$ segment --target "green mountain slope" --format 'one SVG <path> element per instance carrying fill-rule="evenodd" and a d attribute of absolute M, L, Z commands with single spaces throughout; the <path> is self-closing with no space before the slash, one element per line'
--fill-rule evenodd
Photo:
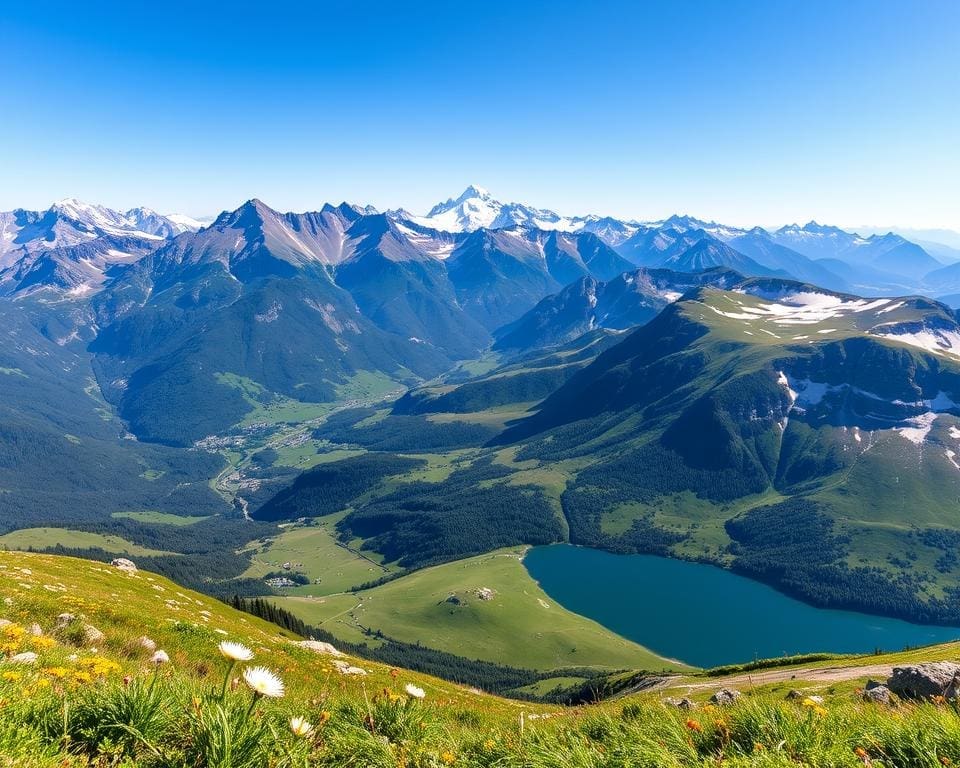
<path fill-rule="evenodd" d="M 516 458 L 553 462 L 583 458 L 590 463 L 562 495 L 572 541 L 622 550 L 704 557 L 744 570 L 814 602 L 945 622 L 960 621 L 959 578 L 946 544 L 956 535 L 960 474 L 956 460 L 960 387 L 960 349 L 957 323 L 946 308 L 923 298 L 865 300 L 780 280 L 753 280 L 735 292 L 706 289 L 670 307 L 572 377 L 527 418 L 504 431 L 498 443 L 525 443 Z"/>

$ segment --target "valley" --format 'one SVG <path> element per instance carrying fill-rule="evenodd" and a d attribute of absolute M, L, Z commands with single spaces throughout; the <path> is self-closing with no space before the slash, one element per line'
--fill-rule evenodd
<path fill-rule="evenodd" d="M 867 238 L 815 226 L 743 231 L 685 217 L 594 231 L 590 220 L 566 221 L 560 229 L 518 222 L 493 229 L 464 220 L 449 232 L 398 212 L 383 214 L 344 204 L 305 214 L 282 214 L 254 199 L 197 231 L 159 237 L 153 249 L 74 298 L 72 284 L 13 285 L 1 308 L 21 332 L 7 339 L 0 385 L 56 451 L 122 457 L 111 497 L 91 487 L 88 506 L 35 505 L 51 488 L 39 463 L 12 462 L 27 471 L 17 503 L 6 513 L 0 546 L 57 551 L 108 560 L 121 552 L 162 573 L 219 597 L 260 598 L 367 654 L 424 652 L 525 667 L 579 686 L 582 670 L 677 669 L 671 657 L 700 666 L 812 650 L 893 649 L 946 637 L 960 624 L 960 565 L 953 553 L 959 535 L 960 327 L 952 309 L 922 295 L 857 295 L 836 275 L 891 267 L 890 249 L 914 255 L 912 270 L 931 266 L 900 238 Z M 552 544 L 579 544 L 576 552 L 668 558 L 726 568 L 704 578 L 737 594 L 738 579 L 804 611 L 813 634 L 755 640 L 763 650 L 718 644 L 715 657 L 700 656 L 679 642 L 591 612 L 604 601 L 549 595 L 557 586 L 528 572 L 518 556 L 532 546 L 531 563 Z M 648 575 L 584 581 L 591 596 L 606 591 L 639 614 L 656 613 Z M 451 209 L 499 204 L 470 189 Z M 70 499 L 106 465 L 95 461 L 96 472 L 61 484 Z M 929 293 L 922 276 L 904 274 L 889 283 Z M 861 611 L 881 618 L 830 624 L 840 611 Z M 63 402 L 70 422 L 56 423 L 49 402 Z M 54 211 L 66 223 L 84 212 L 75 205 Z"/>

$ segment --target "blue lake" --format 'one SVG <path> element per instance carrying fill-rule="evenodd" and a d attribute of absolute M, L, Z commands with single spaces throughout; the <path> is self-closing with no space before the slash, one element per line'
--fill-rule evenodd
<path fill-rule="evenodd" d="M 845 611 L 819 609 L 786 596 L 765 585 L 713 566 L 646 555 L 619 555 L 565 544 L 531 548 L 524 561 L 529 574 L 559 603 L 664 656 L 705 667 L 799 653 L 822 651 L 845 653 L 871 652 L 877 649 L 888 650 L 960 639 L 959 628 L 917 625 L 898 620 Z"/>

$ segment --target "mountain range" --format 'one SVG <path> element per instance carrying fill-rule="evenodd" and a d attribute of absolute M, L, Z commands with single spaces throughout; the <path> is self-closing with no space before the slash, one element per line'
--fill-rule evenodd
<path fill-rule="evenodd" d="M 511 546 L 566 541 L 609 549 L 699 559 L 742 571 L 814 602 L 946 623 L 960 616 L 960 573 L 949 556 L 960 484 L 960 330 L 954 310 L 930 297 L 959 284 L 960 264 L 944 264 L 919 244 L 892 233 L 863 236 L 813 222 L 774 229 L 733 227 L 680 215 L 648 223 L 599 217 L 564 218 L 530 206 L 502 203 L 473 187 L 423 216 L 340 203 L 304 213 L 283 213 L 254 198 L 204 224 L 140 209 L 121 212 L 68 200 L 43 211 L 2 213 L 0 383 L 5 419 L 0 454 L 0 525 L 108 531 L 169 554 L 157 563 L 178 573 L 211 568 L 217 590 L 233 590 L 250 562 L 238 549 L 277 521 L 338 514 L 336 532 L 401 571 Z M 129 512 L 204 516 L 202 544 L 154 519 L 114 518 Z M 782 536 L 793 529 L 803 536 L 785 549 Z M 902 563 L 905 551 L 916 558 L 907 579 Z"/>

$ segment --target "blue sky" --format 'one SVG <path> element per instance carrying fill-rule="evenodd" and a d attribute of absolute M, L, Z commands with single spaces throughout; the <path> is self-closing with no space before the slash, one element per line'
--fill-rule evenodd
<path fill-rule="evenodd" d="M 142 204 L 167 212 L 211 214 L 255 196 L 282 210 L 304 210 L 343 200 L 422 211 L 473 182 L 486 187 L 499 199 L 526 201 L 568 214 L 595 212 L 650 219 L 679 211 L 738 224 L 773 224 L 813 218 L 843 225 L 871 224 L 960 229 L 960 4 L 954 0 L 691 2 L 338 2 L 274 3 L 5 3 L 0 10 L 0 209 L 43 206 L 69 195 L 122 208 Z"/>

